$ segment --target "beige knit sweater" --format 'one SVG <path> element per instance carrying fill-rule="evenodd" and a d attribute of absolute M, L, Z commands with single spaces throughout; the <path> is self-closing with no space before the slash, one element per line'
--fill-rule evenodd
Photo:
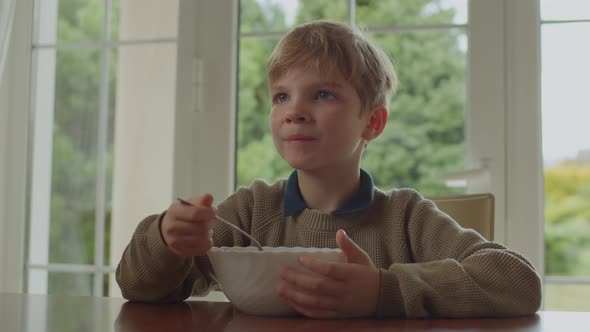
<path fill-rule="evenodd" d="M 541 282 L 532 265 L 522 256 L 497 243 L 488 241 L 473 230 L 464 229 L 414 190 L 403 189 L 384 192 L 376 189 L 372 204 L 367 210 L 347 215 L 337 215 L 306 209 L 292 217 L 284 217 L 283 205 L 286 180 L 280 180 L 272 184 L 257 180 L 248 188 L 242 188 L 217 206 L 219 215 L 238 224 L 266 246 L 337 247 L 335 236 L 337 229 L 343 229 L 362 248 L 367 252 L 381 273 L 380 294 L 377 317 L 470 317 L 511 316 L 531 314 L 538 310 L 541 300 Z M 162 240 L 159 225 L 162 215 L 152 215 L 143 220 L 138 226 L 118 265 L 116 279 L 125 298 L 136 301 L 155 302 L 169 302 L 182 301 L 192 295 L 204 295 L 216 287 L 211 266 L 206 256 L 190 258 L 175 256 Z M 221 223 L 215 223 L 213 239 L 215 246 L 249 246 L 249 240 Z"/>

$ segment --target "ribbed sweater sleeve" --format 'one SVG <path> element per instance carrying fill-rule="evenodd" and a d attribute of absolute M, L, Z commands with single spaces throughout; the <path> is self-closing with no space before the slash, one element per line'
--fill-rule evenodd
<path fill-rule="evenodd" d="M 197 296 L 207 295 L 209 291 L 219 289 L 211 264 L 207 256 L 189 257 L 179 257 L 168 248 L 161 235 L 160 224 L 165 213 L 149 216 L 139 223 L 130 242 L 124 251 L 116 271 L 116 279 L 124 298 L 135 301 L 164 303 L 182 301 L 192 295 Z M 269 190 L 267 182 L 256 181 L 251 190 L 247 188 L 241 188 L 218 205 L 218 213 L 224 218 L 233 222 L 246 231 L 251 232 L 252 210 L 253 206 L 252 191 L 260 193 L 262 204 L 275 196 L 276 190 Z M 215 246 L 246 246 L 250 244 L 244 236 L 221 223 L 213 223 L 213 242 Z M 264 189 L 256 191 L 257 186 Z"/>
<path fill-rule="evenodd" d="M 399 316 L 414 318 L 425 317 L 471 317 L 514 316 L 531 314 L 539 310 L 541 299 L 541 282 L 532 265 L 521 255 L 497 243 L 487 241 L 476 232 L 459 227 L 451 218 L 438 210 L 432 202 L 416 194 L 410 196 L 400 208 L 400 231 L 413 262 L 394 263 L 387 269 L 381 269 L 380 299 L 378 306 L 378 317 Z"/>
<path fill-rule="evenodd" d="M 159 223 L 164 214 L 149 216 L 139 223 L 130 242 L 125 249 L 116 271 L 116 280 L 121 290 L 123 297 L 130 300 L 145 302 L 173 302 L 185 300 L 192 291 L 194 283 L 200 274 L 194 265 L 193 258 L 183 257 L 178 256 L 168 249 L 162 238 L 159 228 Z"/>

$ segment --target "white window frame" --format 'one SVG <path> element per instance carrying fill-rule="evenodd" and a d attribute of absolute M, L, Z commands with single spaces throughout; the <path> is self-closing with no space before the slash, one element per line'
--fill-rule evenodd
<path fill-rule="evenodd" d="M 470 57 L 468 130 L 467 141 L 469 145 L 468 163 L 475 163 L 483 159 L 489 160 L 490 180 L 489 186 L 496 199 L 495 230 L 495 239 L 528 257 L 542 276 L 544 271 L 543 250 L 543 186 L 540 125 L 540 57 L 539 0 L 523 0 L 519 1 L 503 0 L 494 1 L 472 0 L 470 4 L 471 36 Z M 483 188 L 476 184 L 474 191 Z"/>

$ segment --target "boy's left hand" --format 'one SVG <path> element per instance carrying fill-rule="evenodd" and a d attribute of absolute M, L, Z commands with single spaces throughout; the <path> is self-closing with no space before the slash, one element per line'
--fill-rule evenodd
<path fill-rule="evenodd" d="M 339 247 L 343 252 L 346 258 L 346 263 L 329 262 L 302 256 L 299 261 L 302 266 L 318 274 L 312 275 L 300 273 L 288 268 L 281 270 L 280 277 L 284 282 L 280 285 L 277 291 L 279 295 L 298 312 L 308 317 L 320 318 L 366 317 L 375 315 L 380 285 L 380 274 L 367 253 L 355 244 L 346 234 L 343 230 L 339 230 L 336 235 L 336 240 Z"/>

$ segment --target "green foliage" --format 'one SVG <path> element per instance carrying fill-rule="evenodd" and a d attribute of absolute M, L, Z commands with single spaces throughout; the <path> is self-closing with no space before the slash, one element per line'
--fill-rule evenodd
<path fill-rule="evenodd" d="M 324 1 L 308 0 L 300 0 L 297 14 L 295 16 L 295 20 L 294 24 L 297 25 L 307 22 L 323 19 L 341 21 L 346 21 L 348 13 L 347 5 L 347 1 L 330 1 L 322 0 Z"/>
<path fill-rule="evenodd" d="M 545 170 L 545 249 L 546 261 L 545 270 L 548 275 L 590 275 L 590 204 L 590 165 L 568 162 Z"/>
<path fill-rule="evenodd" d="M 101 64 L 103 54 L 97 49 L 66 49 L 57 51 L 56 64 L 56 79 L 52 169 L 49 262 L 57 263 L 94 264 L 94 249 L 96 198 L 96 184 L 97 168 L 107 166 L 106 180 L 108 190 L 112 176 L 113 137 L 109 138 L 106 165 L 98 165 L 97 160 L 98 146 L 97 142 L 98 128 Z M 60 42 L 85 42 L 101 40 L 103 31 L 103 0 L 80 1 L 76 0 L 59 0 L 58 38 Z M 61 273 L 50 273 L 48 288 L 49 293 L 91 294 L 92 276 Z M 116 74 L 116 52 L 111 56 L 109 71 L 110 88 L 109 113 L 109 125 L 112 126 L 114 121 L 114 99 Z M 107 193 L 105 254 L 107 261 L 109 252 L 110 208 L 110 193 Z M 119 2 L 114 2 L 113 11 L 117 15 Z M 117 25 L 113 25 L 113 33 L 117 35 Z"/>
<path fill-rule="evenodd" d="M 271 135 L 267 132 L 262 139 L 251 143 L 242 149 L 238 149 L 238 158 L 243 165 L 249 165 L 264 164 L 265 168 L 252 168 L 246 167 L 240 168 L 240 176 L 246 179 L 253 179 L 260 178 L 265 179 L 268 181 L 273 181 L 277 178 L 277 174 L 287 176 L 292 170 L 286 161 L 283 160 L 278 154 L 274 148 Z M 244 184 L 248 185 L 249 183 Z"/>
<path fill-rule="evenodd" d="M 271 105 L 269 92 L 265 73 L 266 71 L 266 61 L 270 55 L 277 41 L 273 39 L 265 39 L 261 40 L 251 39 L 245 39 L 240 42 L 239 72 L 238 75 L 239 80 L 238 113 L 237 135 L 238 137 L 237 144 L 238 150 L 247 146 L 248 144 L 262 140 L 265 135 L 270 133 L 270 129 L 268 120 L 268 116 Z"/>
<path fill-rule="evenodd" d="M 286 27 L 285 16 L 281 8 L 278 4 L 268 0 L 240 0 L 240 31 L 243 32 L 266 31 L 281 31 Z"/>

